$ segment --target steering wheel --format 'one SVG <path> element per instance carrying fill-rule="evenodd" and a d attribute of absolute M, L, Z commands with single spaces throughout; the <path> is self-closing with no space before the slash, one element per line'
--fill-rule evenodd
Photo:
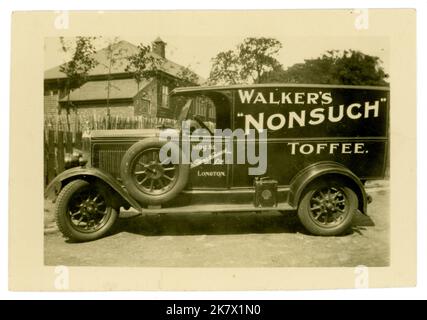
<path fill-rule="evenodd" d="M 211 131 L 209 127 L 207 127 L 205 123 L 203 121 L 201 117 L 197 115 L 194 115 L 193 118 L 200 126 L 201 127 L 205 129 L 209 132 L 209 134 L 213 136 L 213 132 Z"/>

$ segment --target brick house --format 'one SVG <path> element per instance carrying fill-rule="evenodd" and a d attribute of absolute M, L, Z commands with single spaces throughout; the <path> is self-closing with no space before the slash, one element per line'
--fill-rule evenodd
<path fill-rule="evenodd" d="M 151 54 L 162 60 L 159 72 L 155 77 L 145 80 L 138 84 L 133 78 L 131 74 L 125 71 L 126 62 L 114 64 L 109 75 L 107 48 L 98 51 L 93 55 L 98 64 L 89 71 L 88 79 L 81 87 L 72 91 L 69 98 L 75 112 L 83 119 L 94 116 L 102 116 L 107 114 L 107 99 L 111 116 L 136 116 L 166 118 L 173 118 L 175 114 L 175 108 L 169 104 L 168 95 L 176 86 L 183 85 L 180 75 L 184 67 L 166 58 L 165 53 L 166 43 L 159 38 L 153 42 Z M 45 71 L 44 76 L 44 107 L 45 116 L 54 116 L 61 112 L 68 103 L 68 98 L 60 89 L 65 80 L 65 76 L 60 70 L 60 65 Z M 124 58 L 137 52 L 137 47 L 126 41 L 121 41 L 111 48 Z M 194 112 L 208 118 L 214 118 L 214 111 L 208 103 L 202 101 L 195 106 Z M 190 85 L 200 85 L 204 80 L 198 76 L 198 82 Z M 108 94 L 108 85 L 111 89 Z"/>

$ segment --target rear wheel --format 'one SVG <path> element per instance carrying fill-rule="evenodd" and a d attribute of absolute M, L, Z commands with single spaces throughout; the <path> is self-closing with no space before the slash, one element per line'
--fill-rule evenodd
<path fill-rule="evenodd" d="M 332 236 L 339 235 L 346 231 L 351 225 L 353 216 L 357 208 L 357 196 L 353 190 L 338 181 L 323 181 L 309 186 L 302 198 L 298 210 L 298 215 L 301 222 L 308 231 L 315 235 L 326 236 Z"/>
<path fill-rule="evenodd" d="M 67 238 L 74 241 L 88 241 L 97 239 L 103 236 L 109 232 L 116 221 L 119 211 L 111 206 L 111 195 L 108 187 L 99 183 L 90 184 L 89 182 L 82 180 L 74 180 L 65 186 L 60 193 L 56 202 L 56 208 L 55 212 L 57 225 L 62 234 Z"/>

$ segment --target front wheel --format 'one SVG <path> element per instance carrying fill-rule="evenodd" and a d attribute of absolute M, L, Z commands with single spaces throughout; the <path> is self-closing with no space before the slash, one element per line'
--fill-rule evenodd
<path fill-rule="evenodd" d="M 118 216 L 118 211 L 110 205 L 111 194 L 106 186 L 98 183 L 91 184 L 83 180 L 74 180 L 65 186 L 60 193 L 56 202 L 56 207 L 55 214 L 58 227 L 61 232 L 65 237 L 78 242 L 95 240 L 103 236 L 111 230 Z"/>
<path fill-rule="evenodd" d="M 298 215 L 301 222 L 308 231 L 315 235 L 326 236 L 332 236 L 339 235 L 346 231 L 351 225 L 353 216 L 357 208 L 358 203 L 357 196 L 353 190 L 346 186 L 338 182 L 330 181 L 324 182 L 316 183 L 309 187 L 302 198 L 298 208 Z"/>

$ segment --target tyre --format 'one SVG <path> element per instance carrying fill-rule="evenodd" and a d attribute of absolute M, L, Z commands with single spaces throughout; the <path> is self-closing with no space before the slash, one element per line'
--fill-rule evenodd
<path fill-rule="evenodd" d="M 322 181 L 308 187 L 303 196 L 298 208 L 298 215 L 301 222 L 306 229 L 314 235 L 325 236 L 331 236 L 340 235 L 350 228 L 353 216 L 358 207 L 358 201 L 357 196 L 353 190 L 338 181 Z"/>
<path fill-rule="evenodd" d="M 95 240 L 107 234 L 112 228 L 117 219 L 118 211 L 110 205 L 111 193 L 106 185 L 98 183 L 92 184 L 83 180 L 74 180 L 64 187 L 57 198 L 55 211 L 56 223 L 63 236 L 73 241 L 79 242 Z"/>
<path fill-rule="evenodd" d="M 161 204 L 173 199 L 183 190 L 187 183 L 189 175 L 190 166 L 187 164 L 165 164 L 160 162 L 159 155 L 160 150 L 166 142 L 154 138 L 150 138 L 138 142 L 128 149 L 122 159 L 120 172 L 122 181 L 130 195 L 143 204 L 150 204 L 154 205 Z M 180 153 L 177 145 L 174 151 Z"/>

